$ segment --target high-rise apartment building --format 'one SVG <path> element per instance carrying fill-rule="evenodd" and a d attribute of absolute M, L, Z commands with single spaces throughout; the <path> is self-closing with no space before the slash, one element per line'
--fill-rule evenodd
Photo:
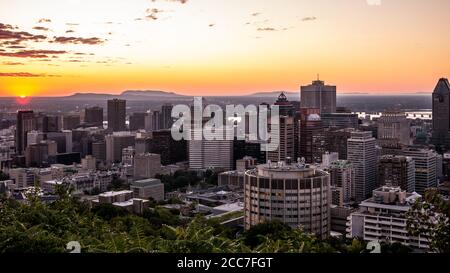
<path fill-rule="evenodd" d="M 320 109 L 320 113 L 336 113 L 336 86 L 325 85 L 324 81 L 316 80 L 318 81 L 313 81 L 311 85 L 301 87 L 301 108 L 315 108 Z"/>
<path fill-rule="evenodd" d="M 381 186 L 388 186 L 399 187 L 406 192 L 411 193 L 415 191 L 415 165 L 414 160 L 410 157 L 403 156 L 399 156 L 385 155 L 380 158 L 378 170 L 378 184 Z"/>
<path fill-rule="evenodd" d="M 299 163 L 291 164 L 281 163 L 274 163 L 258 165 L 256 169 L 250 170 L 245 173 L 244 201 L 245 205 L 245 210 L 244 220 L 246 229 L 266 221 L 278 220 L 294 228 L 302 227 L 306 232 L 315 234 L 320 238 L 325 238 L 329 236 L 330 228 L 330 208 L 331 200 L 329 176 L 327 172 L 317 169 L 308 168 Z"/>
<path fill-rule="evenodd" d="M 347 160 L 352 163 L 355 168 L 355 197 L 357 202 L 364 200 L 370 196 L 377 185 L 376 177 L 377 169 L 377 162 L 376 139 L 372 136 L 372 132 L 366 131 L 356 131 L 351 133 L 351 138 L 347 142 Z"/>
<path fill-rule="evenodd" d="M 113 100 L 108 100 L 107 109 L 108 107 L 108 128 L 115 132 L 126 131 L 126 100 L 116 99 L 111 99 Z"/>

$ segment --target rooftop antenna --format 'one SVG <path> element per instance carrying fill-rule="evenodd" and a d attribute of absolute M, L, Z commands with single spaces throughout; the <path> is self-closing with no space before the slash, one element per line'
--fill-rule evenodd
<path fill-rule="evenodd" d="M 317 77 L 317 81 L 320 81 L 320 74 L 318 72 Z"/>

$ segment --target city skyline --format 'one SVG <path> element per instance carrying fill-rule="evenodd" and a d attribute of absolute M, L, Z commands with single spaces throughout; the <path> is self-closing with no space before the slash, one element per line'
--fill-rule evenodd
<path fill-rule="evenodd" d="M 450 20 L 446 15 L 450 2 L 445 0 L 423 1 L 381 1 L 379 6 L 365 0 L 333 1 L 263 1 L 140 0 L 127 3 L 120 1 L 89 1 L 75 0 L 34 2 L 1 0 L 0 20 L 0 96 L 64 96 L 79 92 L 119 94 L 126 90 L 160 90 L 195 96 L 239 95 L 280 90 L 299 92 L 301 85 L 309 84 L 318 75 L 328 83 L 338 87 L 337 93 L 358 92 L 374 94 L 401 94 L 433 91 L 436 78 L 448 77 L 450 71 L 448 47 L 450 39 L 446 33 Z"/>

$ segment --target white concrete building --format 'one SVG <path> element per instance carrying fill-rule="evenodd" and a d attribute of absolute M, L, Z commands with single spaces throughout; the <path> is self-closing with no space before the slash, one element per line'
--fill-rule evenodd
<path fill-rule="evenodd" d="M 353 213 L 348 217 L 347 228 L 347 238 L 359 238 L 365 241 L 382 241 L 390 243 L 398 242 L 416 249 L 429 249 L 429 244 L 426 235 L 415 237 L 409 235 L 407 229 L 407 220 L 405 216 L 406 212 L 410 209 L 411 205 L 421 196 L 415 193 L 411 194 L 404 192 L 398 187 L 382 187 L 373 191 L 373 197 L 361 202 L 359 210 Z"/>

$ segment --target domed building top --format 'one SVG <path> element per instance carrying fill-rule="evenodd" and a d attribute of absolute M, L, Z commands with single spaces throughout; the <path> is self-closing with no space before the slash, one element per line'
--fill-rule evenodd
<path fill-rule="evenodd" d="M 321 119 L 320 115 L 316 114 L 310 114 L 307 116 L 307 120 L 310 121 L 320 121 Z"/>

